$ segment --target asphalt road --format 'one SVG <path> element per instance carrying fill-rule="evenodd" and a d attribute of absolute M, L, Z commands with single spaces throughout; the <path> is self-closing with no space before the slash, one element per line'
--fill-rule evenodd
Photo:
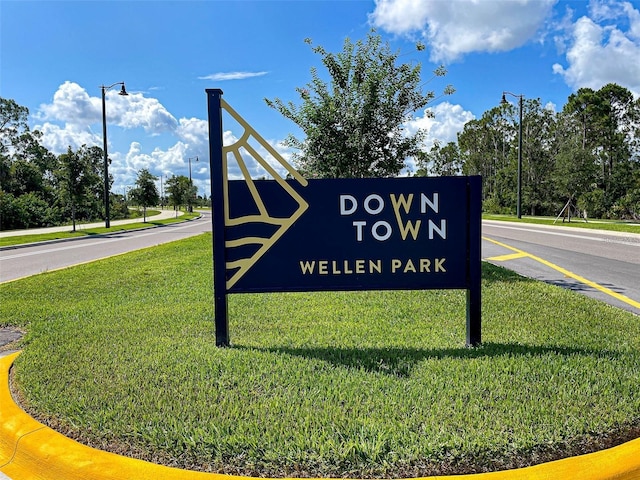
<path fill-rule="evenodd" d="M 9 281 L 35 274 L 54 270 L 132 251 L 190 237 L 211 230 L 211 214 L 207 212 L 199 219 L 149 229 L 94 236 L 82 237 L 75 239 L 42 243 L 0 250 L 0 283 Z"/>
<path fill-rule="evenodd" d="M 640 234 L 631 234 L 503 222 L 484 221 L 482 229 L 482 251 L 483 259 L 510 269 L 525 276 L 574 290 L 640 315 Z M 202 219 L 144 230 L 34 245 L 0 251 L 0 283 L 43 272 L 57 269 L 193 236 L 211 230 L 211 213 L 204 213 Z"/>
<path fill-rule="evenodd" d="M 640 315 L 640 234 L 632 234 L 559 227 L 539 226 L 530 224 L 483 221 L 482 259 L 507 268 L 525 276 L 571 289 Z"/>

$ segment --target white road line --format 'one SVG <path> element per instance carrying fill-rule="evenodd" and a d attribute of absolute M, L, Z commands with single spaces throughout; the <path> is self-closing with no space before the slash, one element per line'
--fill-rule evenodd
<path fill-rule="evenodd" d="M 629 236 L 625 238 L 618 239 L 610 236 L 604 237 L 581 235 L 554 231 L 550 231 L 542 229 L 508 226 L 504 225 L 490 224 L 490 228 L 499 228 L 504 229 L 538 233 L 565 237 L 581 239 L 607 243 L 612 243 L 624 245 L 640 247 L 640 237 L 637 241 L 634 237 Z M 607 231 L 604 235 L 608 235 Z"/>
<path fill-rule="evenodd" d="M 121 237 L 87 243 L 70 242 L 73 244 L 48 249 L 35 252 L 28 252 L 11 255 L 4 255 L 0 256 L 0 261 L 26 257 L 37 255 L 47 254 L 67 250 L 79 248 L 88 247 L 130 239 L 132 237 L 123 236 L 119 236 Z M 135 236 L 138 238 L 166 233 L 171 233 L 161 228 L 153 228 L 151 232 Z M 171 232 L 191 227 L 194 225 L 190 223 L 180 227 L 172 227 Z"/>

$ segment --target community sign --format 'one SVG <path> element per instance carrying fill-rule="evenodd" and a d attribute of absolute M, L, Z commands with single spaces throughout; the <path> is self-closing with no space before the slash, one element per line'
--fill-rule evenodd
<path fill-rule="evenodd" d="M 480 344 L 480 244 L 481 178 L 477 176 L 356 179 L 305 179 L 296 171 L 249 125 L 222 98 L 222 91 L 208 89 L 214 245 L 214 285 L 216 301 L 216 340 L 219 345 L 228 345 L 226 294 L 256 292 L 414 289 L 467 289 L 467 345 Z M 244 128 L 244 134 L 232 145 L 222 145 L 222 114 L 223 110 Z M 253 159 L 269 174 L 270 180 L 252 179 L 247 158 Z M 229 180 L 230 168 L 241 173 L 241 179 Z"/>

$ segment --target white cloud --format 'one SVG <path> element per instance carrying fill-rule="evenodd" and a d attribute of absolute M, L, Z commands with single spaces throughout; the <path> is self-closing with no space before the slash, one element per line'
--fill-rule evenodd
<path fill-rule="evenodd" d="M 110 101 L 107 112 L 113 116 L 113 122 L 121 127 L 130 129 L 141 127 L 148 133 L 157 134 L 174 131 L 179 123 L 176 120 L 157 99 L 144 97 L 141 93 L 134 93 L 125 97 L 119 96 L 114 96 Z"/>
<path fill-rule="evenodd" d="M 408 132 L 414 133 L 419 129 L 426 131 L 427 135 L 423 148 L 429 150 L 433 145 L 437 141 L 443 144 L 457 141 L 457 134 L 463 130 L 465 124 L 476 117 L 470 112 L 465 110 L 459 105 L 455 105 L 448 102 L 443 102 L 424 111 L 424 115 L 413 120 L 406 125 Z"/>
<path fill-rule="evenodd" d="M 106 94 L 106 112 L 109 128 L 119 127 L 126 130 L 141 128 L 150 136 L 167 135 L 163 140 L 175 138 L 175 143 L 165 149 L 158 148 L 145 152 L 144 141 L 131 141 L 127 154 L 122 154 L 110 144 L 115 134 L 109 135 L 109 156 L 111 160 L 110 173 L 114 175 L 114 190 L 118 191 L 134 183 L 139 169 L 148 169 L 152 174 L 166 176 L 188 174 L 188 157 L 208 156 L 208 132 L 207 121 L 194 118 L 176 120 L 156 98 L 149 98 L 140 93 L 131 93 L 127 96 L 120 96 L 116 90 L 108 90 Z M 94 98 L 82 87 L 76 83 L 67 81 L 58 87 L 51 103 L 41 105 L 34 118 L 42 123 L 33 127 L 42 132 L 42 144 L 55 154 L 65 153 L 70 145 L 74 150 L 84 145 L 102 147 L 102 102 L 100 89 Z"/>
<path fill-rule="evenodd" d="M 594 21 L 599 22 L 610 20 L 617 18 L 624 12 L 624 4 L 618 0 L 590 0 L 588 5 L 589 17 L 593 19 Z"/>
<path fill-rule="evenodd" d="M 147 133 L 156 134 L 174 130 L 177 126 L 177 121 L 164 107 L 157 99 L 144 97 L 142 93 L 131 93 L 126 96 L 121 96 L 114 90 L 108 90 L 105 95 L 106 99 L 105 106 L 107 122 L 128 129 L 142 127 Z M 51 104 L 43 104 L 35 118 L 55 122 L 64 122 L 77 128 L 82 129 L 102 122 L 102 110 L 101 91 L 97 97 L 91 97 L 85 89 L 75 82 L 65 81 L 55 93 Z"/>
<path fill-rule="evenodd" d="M 591 18 L 584 16 L 577 20 L 569 33 L 569 47 L 566 53 L 567 67 L 557 64 L 553 66 L 554 73 L 561 75 L 569 86 L 576 89 L 583 87 L 598 89 L 608 83 L 616 83 L 630 89 L 636 96 L 640 95 L 640 28 L 640 12 L 627 2 L 592 2 L 590 10 L 592 17 L 601 20 L 628 20 L 629 26 L 627 31 L 622 31 L 616 23 L 600 25 Z"/>
<path fill-rule="evenodd" d="M 126 171 L 137 172 L 143 169 L 147 169 L 150 171 L 156 170 L 155 166 L 156 166 L 152 156 L 143 152 L 141 144 L 138 142 L 132 142 L 128 151 L 125 157 L 126 166 Z"/>
<path fill-rule="evenodd" d="M 225 130 L 223 133 L 223 145 L 228 146 L 230 146 L 237 142 L 240 139 L 236 136 L 235 136 L 231 130 Z"/>
<path fill-rule="evenodd" d="M 624 9 L 629 18 L 630 27 L 628 32 L 628 36 L 636 41 L 640 41 L 640 10 L 635 9 L 630 3 L 626 2 L 624 4 Z"/>
<path fill-rule="evenodd" d="M 426 2 L 418 0 L 376 0 L 376 7 L 374 11 L 370 16 L 371 23 L 388 31 L 395 33 L 406 33 L 423 30 L 428 23 L 433 7 L 429 7 Z"/>
<path fill-rule="evenodd" d="M 205 76 L 198 77 L 198 79 L 203 80 L 221 81 L 234 80 L 239 80 L 266 75 L 268 72 L 264 71 L 256 72 L 245 72 L 237 71 L 235 72 L 221 72 L 215 73 Z"/>
<path fill-rule="evenodd" d="M 80 127 L 76 124 L 66 124 L 62 127 L 54 123 L 46 122 L 41 125 L 35 125 L 34 129 L 42 132 L 42 137 L 41 141 L 42 145 L 56 155 L 65 153 L 70 146 L 75 151 L 83 145 L 102 147 L 102 136 L 93 133 L 87 129 Z"/>
<path fill-rule="evenodd" d="M 191 117 L 193 118 L 188 119 L 184 118 L 180 119 L 176 132 L 179 138 L 189 144 L 191 150 L 199 151 L 203 154 L 208 153 L 208 121 Z"/>
<path fill-rule="evenodd" d="M 172 146 L 165 150 L 156 148 L 150 153 L 143 152 L 142 145 L 138 142 L 132 142 L 121 166 L 122 172 L 136 173 L 142 169 L 148 169 L 152 174 L 167 177 L 174 175 L 184 175 L 184 171 L 188 170 L 188 153 L 186 145 L 182 142 L 178 142 Z"/>
<path fill-rule="evenodd" d="M 437 141 L 443 145 L 448 143 L 457 141 L 457 134 L 463 130 L 465 124 L 476 117 L 470 112 L 465 110 L 459 105 L 455 105 L 448 102 L 443 102 L 435 106 L 426 109 L 423 116 L 416 118 L 404 126 L 409 133 L 415 133 L 419 128 L 427 132 L 422 148 L 425 151 L 430 150 Z M 411 159 L 407 162 L 409 171 L 416 171 L 415 162 Z"/>
<path fill-rule="evenodd" d="M 431 60 L 437 62 L 451 62 L 470 52 L 493 52 L 506 51 L 519 47 L 534 37 L 551 13 L 556 0 L 505 0 L 501 1 L 467 0 L 434 1 L 414 0 L 376 0 L 376 8 L 370 16 L 370 22 L 375 26 L 396 34 L 404 34 L 421 33 L 431 48 Z"/>
<path fill-rule="evenodd" d="M 54 94 L 52 103 L 40 105 L 39 113 L 34 116 L 41 120 L 48 120 L 65 122 L 76 125 L 87 125 L 99 122 L 101 121 L 101 99 L 97 97 L 90 97 L 86 90 L 76 83 L 67 81 L 62 84 Z"/>
<path fill-rule="evenodd" d="M 193 117 L 176 120 L 156 98 L 149 98 L 138 92 L 121 97 L 116 90 L 106 92 L 106 111 L 109 130 L 109 156 L 112 161 L 109 170 L 114 177 L 113 191 L 120 193 L 128 187 L 134 185 L 139 171 L 145 169 L 165 179 L 173 175 L 188 175 L 188 159 L 192 158 L 192 178 L 201 193 L 210 193 L 208 121 Z M 55 154 L 65 153 L 70 145 L 75 150 L 84 145 L 102 147 L 102 102 L 100 89 L 93 98 L 81 85 L 67 81 L 57 88 L 51 103 L 41 105 L 34 118 L 41 123 L 33 128 L 42 131 L 42 144 Z M 224 132 L 223 145 L 231 145 L 237 141 L 243 127 L 233 122 L 233 128 Z M 268 176 L 268 172 L 242 152 L 253 178 Z M 283 176 L 287 173 L 264 148 L 256 143 L 252 146 Z M 269 142 L 285 158 L 290 159 L 290 153 L 279 142 Z M 229 173 L 230 178 L 241 178 L 241 173 L 237 165 L 231 165 Z M 129 146 L 120 151 L 112 145 L 112 141 Z M 140 135 L 140 131 L 128 133 L 124 131 L 143 128 L 147 135 Z M 149 136 L 155 138 L 149 143 Z M 162 148 L 154 145 L 163 144 Z M 196 156 L 200 161 L 194 162 Z"/>

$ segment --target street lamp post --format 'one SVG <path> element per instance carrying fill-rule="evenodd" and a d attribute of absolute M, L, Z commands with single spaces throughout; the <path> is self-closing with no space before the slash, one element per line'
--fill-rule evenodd
<path fill-rule="evenodd" d="M 107 141 L 106 107 L 105 97 L 108 90 L 117 85 L 122 85 L 119 95 L 127 96 L 128 94 L 125 88 L 125 82 L 117 82 L 109 86 L 101 85 L 102 97 L 102 109 L 103 131 L 103 143 L 104 165 L 104 193 L 105 215 L 105 227 L 110 228 L 109 197 L 109 187 L 108 164 Z"/>
<path fill-rule="evenodd" d="M 196 163 L 199 159 L 197 155 L 196 157 L 190 157 L 188 158 L 189 166 L 189 178 L 191 184 L 192 182 L 191 165 L 191 160 L 194 159 L 195 159 Z"/>
<path fill-rule="evenodd" d="M 523 127 L 523 99 L 524 95 L 517 95 L 510 92 L 503 91 L 501 104 L 505 104 L 509 102 L 505 99 L 507 94 L 519 99 L 519 126 L 518 149 L 518 157 L 517 180 L 517 218 L 521 219 L 521 203 L 522 197 L 521 193 L 522 187 L 522 149 Z"/>
<path fill-rule="evenodd" d="M 190 157 L 188 158 L 189 166 L 189 178 L 190 186 L 193 186 L 192 176 L 191 165 L 191 160 L 194 159 L 195 159 L 196 163 L 199 159 L 197 155 L 196 157 Z M 191 214 L 192 211 L 191 202 L 189 205 L 189 210 Z"/>

